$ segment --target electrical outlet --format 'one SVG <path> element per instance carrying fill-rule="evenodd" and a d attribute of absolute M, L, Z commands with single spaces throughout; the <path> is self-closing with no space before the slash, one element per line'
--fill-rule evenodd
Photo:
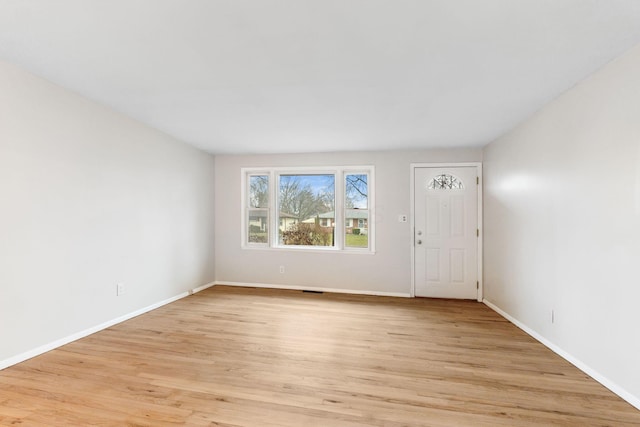
<path fill-rule="evenodd" d="M 285 268 L 282 264 L 280 267 L 279 265 L 279 272 L 282 274 L 286 273 L 285 272 Z"/>
<path fill-rule="evenodd" d="M 551 323 L 554 324 L 555 322 L 555 313 L 553 309 L 551 311 Z"/>
<path fill-rule="evenodd" d="M 122 296 L 126 291 L 125 284 L 123 283 L 118 283 L 117 285 L 116 292 L 117 296 Z"/>
<path fill-rule="evenodd" d="M 405 214 L 400 214 L 398 217 L 398 222 L 402 223 L 406 223 L 408 219 L 408 216 Z"/>

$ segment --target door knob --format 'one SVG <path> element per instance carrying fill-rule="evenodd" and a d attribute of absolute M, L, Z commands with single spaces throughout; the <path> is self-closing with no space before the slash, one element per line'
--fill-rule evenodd
<path fill-rule="evenodd" d="M 417 240 L 416 244 L 417 243 L 419 245 L 423 244 L 422 243 L 422 240 Z"/>

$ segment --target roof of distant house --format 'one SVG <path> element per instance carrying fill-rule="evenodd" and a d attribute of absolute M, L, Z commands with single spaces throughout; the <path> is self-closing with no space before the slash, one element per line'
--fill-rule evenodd
<path fill-rule="evenodd" d="M 346 219 L 368 219 L 368 210 L 352 209 L 346 209 Z M 334 219 L 335 215 L 334 211 L 329 211 L 307 219 L 302 222 L 313 222 L 316 217 L 322 219 Z"/>

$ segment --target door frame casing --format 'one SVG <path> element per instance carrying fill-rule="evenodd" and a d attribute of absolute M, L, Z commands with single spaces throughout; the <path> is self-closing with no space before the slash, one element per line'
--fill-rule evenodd
<path fill-rule="evenodd" d="M 410 296 L 415 298 L 415 198 L 415 171 L 419 168 L 436 168 L 459 167 L 475 167 L 478 179 L 477 192 L 478 198 L 477 221 L 479 233 L 477 241 L 477 277 L 478 283 L 477 302 L 483 302 L 483 213 L 482 209 L 483 203 L 483 187 L 482 162 L 458 162 L 456 163 L 410 163 L 410 199 L 411 219 L 410 223 L 411 229 L 411 283 Z"/>

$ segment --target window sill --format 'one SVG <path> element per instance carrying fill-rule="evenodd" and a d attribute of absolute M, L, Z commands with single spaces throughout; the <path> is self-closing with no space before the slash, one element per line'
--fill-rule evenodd
<path fill-rule="evenodd" d="M 341 254 L 376 255 L 376 251 L 365 249 L 356 249 L 358 248 L 351 249 L 321 248 L 304 246 L 298 247 L 290 247 L 278 246 L 274 247 L 266 246 L 261 246 L 245 245 L 241 247 L 243 250 L 258 251 L 292 252 L 299 253 L 322 253 L 326 254 L 329 253 Z"/>

